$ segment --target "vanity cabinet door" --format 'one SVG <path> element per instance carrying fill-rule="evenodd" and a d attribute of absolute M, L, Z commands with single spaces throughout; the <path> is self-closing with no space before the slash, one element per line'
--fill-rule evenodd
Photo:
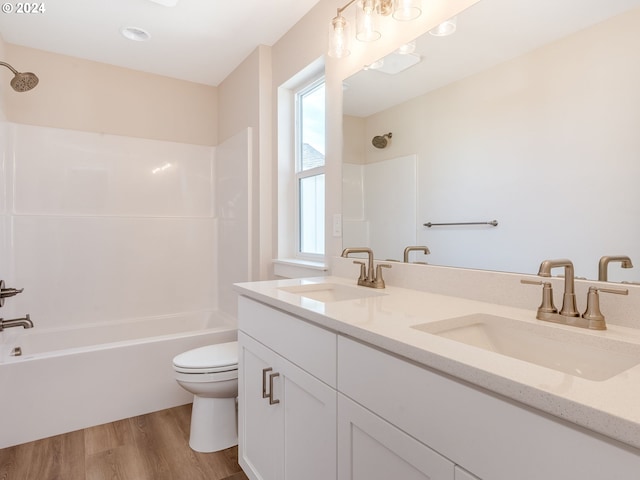
<path fill-rule="evenodd" d="M 239 462 L 251 480 L 328 480 L 336 477 L 336 391 L 244 333 L 239 331 L 238 339 L 240 347 L 239 372 Z M 263 398 L 263 383 L 264 387 L 267 398 Z"/>
<path fill-rule="evenodd" d="M 447 459 L 358 404 L 338 393 L 338 480 L 387 480 L 391 479 L 414 480 L 454 480 L 454 464 Z"/>
<path fill-rule="evenodd" d="M 280 461 L 282 456 L 283 432 L 280 426 L 283 421 L 283 414 L 279 404 L 271 405 L 268 399 L 263 398 L 263 386 L 268 387 L 268 374 L 273 372 L 275 354 L 264 347 L 256 348 L 257 342 L 249 342 L 249 338 L 239 332 L 238 338 L 239 350 L 238 392 L 239 462 L 246 474 L 253 480 L 266 480 L 277 479 L 281 470 Z M 269 368 L 273 370 L 264 371 Z"/>

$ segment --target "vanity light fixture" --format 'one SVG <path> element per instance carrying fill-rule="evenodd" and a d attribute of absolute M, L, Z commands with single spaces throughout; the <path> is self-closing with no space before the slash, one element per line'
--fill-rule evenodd
<path fill-rule="evenodd" d="M 457 26 L 457 18 L 455 16 L 443 22 L 428 32 L 434 36 L 447 36 L 455 33 Z"/>
<path fill-rule="evenodd" d="M 400 21 L 409 21 L 413 20 L 417 18 L 421 15 L 422 11 L 421 6 L 421 0 L 396 0 L 394 5 L 393 18 Z"/>
<path fill-rule="evenodd" d="M 380 2 L 375 0 L 361 0 L 361 7 L 356 9 L 356 38 L 361 41 L 368 42 L 377 40 L 382 37 L 379 28 L 379 10 L 375 7 L 380 6 Z"/>
<path fill-rule="evenodd" d="M 379 17 L 392 15 L 394 19 L 401 21 L 409 21 L 417 18 L 422 14 L 421 0 L 350 0 L 347 4 L 337 9 L 337 15 L 332 20 L 330 26 L 329 45 L 328 56 L 335 58 L 343 58 L 350 54 L 349 44 L 350 40 L 349 25 L 342 13 L 352 4 L 356 3 L 356 38 L 361 41 L 371 42 L 381 38 L 381 33 L 379 27 Z"/>

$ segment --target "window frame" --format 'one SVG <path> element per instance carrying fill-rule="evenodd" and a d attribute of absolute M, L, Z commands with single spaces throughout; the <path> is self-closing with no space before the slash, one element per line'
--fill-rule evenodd
<path fill-rule="evenodd" d="M 294 116 L 293 121 L 294 137 L 294 153 L 293 158 L 294 166 L 294 213 L 295 243 L 295 258 L 303 260 L 317 261 L 322 260 L 326 257 L 326 234 L 324 225 L 326 216 L 326 211 L 323 220 L 323 237 L 322 239 L 323 249 L 322 253 L 303 252 L 301 247 L 302 239 L 301 222 L 301 190 L 300 185 L 302 180 L 324 174 L 325 184 L 323 199 L 326 205 L 326 155 L 324 165 L 304 170 L 302 168 L 302 160 L 303 149 L 301 121 L 302 123 L 302 97 L 307 94 L 311 93 L 322 85 L 326 85 L 326 79 L 324 74 L 298 86 L 293 92 L 294 100 Z M 324 120 L 326 123 L 326 101 L 325 99 Z M 325 152 L 326 150 L 326 132 L 325 134 Z"/>

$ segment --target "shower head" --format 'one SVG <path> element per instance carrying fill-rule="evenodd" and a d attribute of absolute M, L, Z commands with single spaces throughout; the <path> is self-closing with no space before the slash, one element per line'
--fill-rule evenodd
<path fill-rule="evenodd" d="M 16 70 L 10 65 L 4 62 L 0 62 L 0 64 L 6 67 L 11 70 L 14 74 L 14 78 L 10 82 L 11 87 L 17 92 L 23 92 L 28 91 L 36 87 L 39 81 L 38 77 L 34 73 L 28 72 L 21 73 Z"/>
<path fill-rule="evenodd" d="M 385 134 L 381 136 L 375 136 L 372 140 L 372 144 L 377 148 L 381 149 L 385 148 L 388 144 L 388 139 L 392 139 L 392 133 L 390 132 L 387 134 Z"/>

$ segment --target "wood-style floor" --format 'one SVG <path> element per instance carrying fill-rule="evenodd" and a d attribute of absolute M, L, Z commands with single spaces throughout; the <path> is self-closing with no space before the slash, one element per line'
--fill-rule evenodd
<path fill-rule="evenodd" d="M 196 453 L 188 445 L 191 405 L 178 407 L 48 438 L 0 450 L 0 480 L 200 480 L 248 480 L 237 463 L 237 447 L 214 453 Z"/>

